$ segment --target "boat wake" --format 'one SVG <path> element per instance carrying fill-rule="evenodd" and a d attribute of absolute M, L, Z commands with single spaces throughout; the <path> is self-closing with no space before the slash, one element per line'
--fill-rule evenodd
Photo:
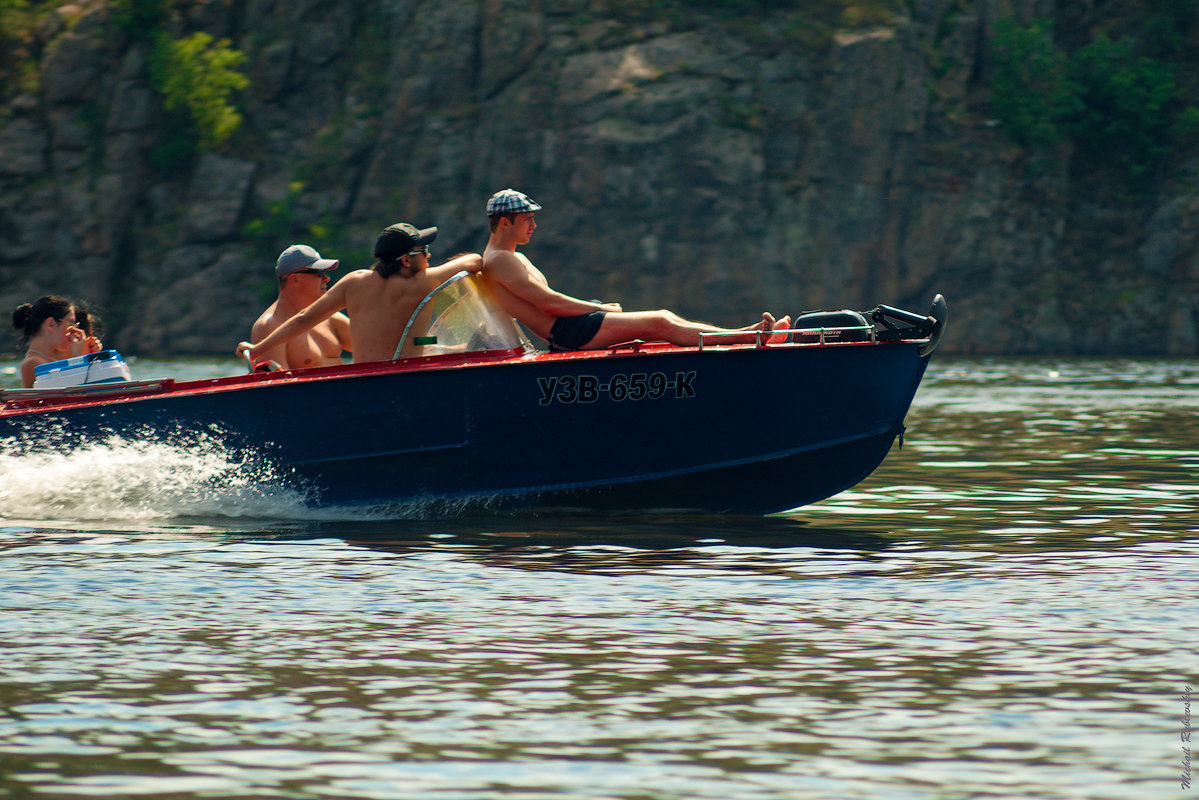
<path fill-rule="evenodd" d="M 319 506 L 313 490 L 254 451 L 232 447 L 222 433 L 184 434 L 176 430 L 166 441 L 139 436 L 134 439 L 114 434 L 87 442 L 56 445 L 54 436 L 44 437 L 34 446 L 14 438 L 0 440 L 0 520 L 25 522 L 68 521 L 73 523 L 132 522 L 144 526 L 156 522 L 235 519 L 251 524 L 262 522 L 376 521 L 446 518 L 489 508 L 489 498 L 430 499 L 368 506 Z"/>
<path fill-rule="evenodd" d="M 216 437 L 200 435 L 185 440 L 168 442 L 112 436 L 68 448 L 29 447 L 14 439 L 0 441 L 0 515 L 8 519 L 135 520 L 157 520 L 185 516 L 201 516 L 309 519 L 308 492 L 284 479 L 272 465 L 250 454 L 233 452 Z"/>

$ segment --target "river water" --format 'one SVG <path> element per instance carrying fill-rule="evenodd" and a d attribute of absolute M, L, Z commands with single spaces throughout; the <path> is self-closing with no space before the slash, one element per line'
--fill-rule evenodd
<path fill-rule="evenodd" d="M 726 800 L 745 798 L 1197 798 L 1189 783 L 1189 703 L 1199 675 L 1199 360 L 953 360 L 935 360 L 908 418 L 906 442 L 861 486 L 814 506 L 765 518 L 468 518 L 429 521 L 412 515 L 313 515 L 300 500 L 215 453 L 141 445 L 43 457 L 0 455 L 0 798 L 340 798 Z M 160 367 L 195 377 L 232 371 L 225 364 L 135 364 L 140 376 Z"/>

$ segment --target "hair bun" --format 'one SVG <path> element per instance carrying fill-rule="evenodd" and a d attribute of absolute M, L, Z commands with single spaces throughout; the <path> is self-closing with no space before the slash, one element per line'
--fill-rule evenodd
<path fill-rule="evenodd" d="M 14 327 L 23 331 L 32 311 L 32 304 L 28 303 L 24 303 L 16 308 L 12 317 Z"/>

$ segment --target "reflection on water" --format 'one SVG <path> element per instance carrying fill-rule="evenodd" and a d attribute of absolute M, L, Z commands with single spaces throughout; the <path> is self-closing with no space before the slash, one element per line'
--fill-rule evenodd
<path fill-rule="evenodd" d="M 1178 360 L 1120 360 L 1075 359 L 1062 361 L 1041 359 L 1004 359 L 983 361 L 951 360 L 935 363 L 920 391 L 919 405 L 973 413 L 990 413 L 1000 411 L 1026 412 L 1038 408 L 1054 407 L 1086 412 L 1154 409 L 1199 410 L 1199 362 Z"/>
<path fill-rule="evenodd" d="M 1102 527 L 1096 535 L 1129 540 L 1168 531 L 1194 531 L 1199 513 L 1199 364 L 1189 362 L 1086 362 L 1059 364 L 1014 361 L 982 366 L 955 362 L 931 376 L 908 420 L 910 434 L 905 448 L 892 452 L 880 470 L 863 484 L 819 506 L 819 519 L 826 513 L 861 519 L 922 516 L 927 530 L 960 533 L 978 532 L 994 539 L 1044 540 L 1060 533 L 1069 537 Z"/>
<path fill-rule="evenodd" d="M 0 528 L 0 797 L 675 798 L 1183 798 L 1182 692 L 1199 684 L 1199 607 L 1193 584 L 1199 545 L 1199 364 L 1192 362 L 1010 362 L 936 363 L 909 418 L 906 443 L 864 484 L 824 503 L 773 517 L 346 519 L 274 515 L 276 499 L 234 511 L 231 498 L 130 517 L 125 500 L 83 515 L 76 506 L 24 507 Z M 6 462 L 3 485 L 11 498 L 23 465 Z M 48 473 L 39 491 L 54 499 Z"/>

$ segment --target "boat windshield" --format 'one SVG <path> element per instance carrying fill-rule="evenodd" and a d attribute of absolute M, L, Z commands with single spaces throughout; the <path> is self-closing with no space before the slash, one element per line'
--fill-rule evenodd
<path fill-rule="evenodd" d="M 476 275 L 463 271 L 447 280 L 422 300 L 406 326 L 395 353 L 394 358 L 496 350 L 523 349 L 532 347 L 512 318 L 503 311 Z"/>

